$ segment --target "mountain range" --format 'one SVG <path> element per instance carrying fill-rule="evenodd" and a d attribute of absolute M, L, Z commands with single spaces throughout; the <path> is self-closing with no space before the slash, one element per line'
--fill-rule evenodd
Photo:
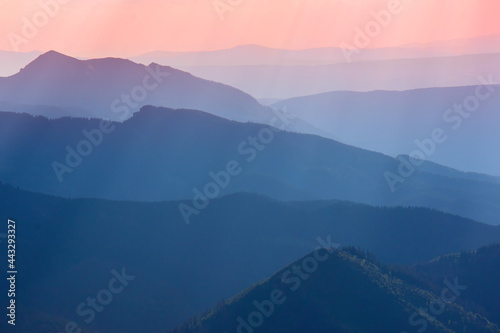
<path fill-rule="evenodd" d="M 86 60 L 80 60 L 63 55 L 54 51 L 50 51 L 40 56 L 13 76 L 0 78 L 0 109 L 7 111 L 23 112 L 54 117 L 68 116 L 77 117 L 91 117 L 124 121 L 146 104 L 155 105 L 167 105 L 171 107 L 202 109 L 213 114 L 240 121 L 269 122 L 272 117 L 271 109 L 261 105 L 251 96 L 231 87 L 197 78 L 188 73 L 154 64 L 147 66 L 136 64 L 128 60 L 113 58 Z"/>
<path fill-rule="evenodd" d="M 389 268 L 376 262 L 372 256 L 355 249 L 315 251 L 284 268 L 269 278 L 256 284 L 227 301 L 220 302 L 218 306 L 190 320 L 170 333 L 252 332 L 404 332 L 500 332 L 498 324 L 498 303 L 491 292 L 491 288 L 498 289 L 490 278 L 499 276 L 500 270 L 490 268 L 499 266 L 500 246 L 480 248 L 477 252 L 446 256 L 422 265 L 418 268 Z M 468 284 L 479 280 L 470 276 L 489 279 L 488 284 Z M 448 275 L 449 265 L 456 271 L 457 275 Z M 422 271 L 433 272 L 426 275 Z M 488 319 L 485 314 L 493 316 Z"/>
<path fill-rule="evenodd" d="M 2 219 L 15 218 L 17 225 L 16 260 L 19 272 L 17 301 L 20 314 L 18 325 L 24 328 L 23 332 L 60 332 L 68 322 L 73 322 L 86 332 L 161 332 L 181 324 L 185 320 L 269 276 L 318 247 L 336 247 L 341 244 L 358 246 L 371 251 L 383 262 L 389 264 L 408 264 L 427 261 L 442 254 L 474 249 L 500 240 L 500 229 L 460 217 L 422 208 L 379 208 L 345 202 L 326 201 L 304 202 L 282 202 L 256 195 L 239 193 L 214 200 L 197 219 L 187 226 L 178 212 L 178 205 L 189 201 L 146 203 L 81 199 L 65 199 L 20 190 L 1 184 L 0 189 L 0 210 Z M 89 322 L 89 310 L 86 306 L 77 311 L 78 306 L 107 286 L 115 271 L 122 272 L 131 279 L 124 290 L 115 296 L 116 300 L 108 305 Z M 9 287 L 6 280 L 1 286 Z"/>
<path fill-rule="evenodd" d="M 268 124 L 272 124 L 279 113 L 287 112 L 287 131 L 319 135 L 359 147 L 393 156 L 410 153 L 419 148 L 414 141 L 426 142 L 435 129 L 444 129 L 447 141 L 428 154 L 419 157 L 461 170 L 500 176 L 500 168 L 492 152 L 475 148 L 482 145 L 485 137 L 495 146 L 498 140 L 494 124 L 498 117 L 495 111 L 500 103 L 498 79 L 488 68 L 496 68 L 497 54 L 472 55 L 455 58 L 465 60 L 469 65 L 455 62 L 445 58 L 432 58 L 441 62 L 437 67 L 452 70 L 470 68 L 470 86 L 419 89 L 400 91 L 375 91 L 369 92 L 335 91 L 311 96 L 297 97 L 276 102 L 263 101 L 273 107 L 265 106 L 249 95 L 232 87 L 198 78 L 188 73 L 154 64 L 147 66 L 134 63 L 128 60 L 109 58 L 83 61 L 50 51 L 40 56 L 16 75 L 0 79 L 0 110 L 44 116 L 49 118 L 68 117 L 90 117 L 123 121 L 146 105 L 165 106 L 175 108 L 198 109 L 231 120 Z M 384 75 L 367 75 L 361 61 L 351 68 L 361 71 L 366 83 L 369 77 L 387 78 L 388 68 L 373 66 L 377 71 L 383 70 Z M 427 71 L 401 61 L 401 66 L 411 69 L 418 76 Z M 286 79 L 288 83 L 298 84 L 302 87 L 312 87 L 302 80 Z M 256 80 L 260 88 L 273 83 L 264 78 Z M 406 82 L 410 81 L 400 68 L 394 73 Z M 242 75 L 246 83 L 251 81 L 247 75 Z M 461 110 L 455 109 L 455 105 L 463 105 Z M 410 61 L 431 61 L 427 58 Z M 359 87 L 360 79 L 353 79 Z M 469 110 L 479 109 L 473 115 Z M 437 77 L 454 77 L 442 74 Z M 479 92 L 481 99 L 474 96 Z M 390 82 L 398 81 L 389 77 Z M 321 75 L 327 73 L 321 69 Z M 326 75 L 330 78 L 336 75 Z"/>
<path fill-rule="evenodd" d="M 189 52 L 176 52 L 158 51 L 150 52 L 128 58 L 132 61 L 146 65 L 153 63 L 180 68 L 184 66 L 218 66 L 279 65 L 296 66 L 305 65 L 332 64 L 346 62 L 342 48 L 329 47 L 298 50 L 291 50 L 271 48 L 259 45 L 242 45 L 231 48 L 213 51 Z M 355 62 L 381 60 L 427 58 L 479 54 L 500 53 L 500 35 L 492 35 L 465 39 L 461 39 L 419 44 L 414 44 L 391 48 L 366 49 L 358 53 L 351 60 Z M 42 53 L 38 51 L 26 52 L 0 51 L 0 76 L 12 76 Z M 80 59 L 88 59 L 80 55 L 76 55 Z"/>
<path fill-rule="evenodd" d="M 399 91 L 423 88 L 456 87 L 476 84 L 478 77 L 492 75 L 498 80 L 500 76 L 499 66 L 500 60 L 500 53 L 491 53 L 453 56 L 370 60 L 354 62 L 342 62 L 330 64 L 302 65 L 284 65 L 279 63 L 266 65 L 237 65 L 233 66 L 219 65 L 186 65 L 177 67 L 205 79 L 225 83 L 249 93 L 258 98 L 276 98 L 283 99 L 334 91 L 346 91 L 367 92 L 377 90 Z M 160 63 L 169 63 L 169 61 L 164 61 Z M 370 51 L 361 51 L 362 54 Z"/>
<path fill-rule="evenodd" d="M 252 44 L 254 45 L 242 45 L 227 49 L 213 51 L 191 52 L 167 52 L 161 51 L 149 52 L 129 59 L 146 65 L 152 62 L 175 67 L 192 66 L 247 66 L 270 65 L 298 66 L 303 65 L 323 65 L 347 62 L 343 49 L 339 47 L 329 47 L 298 50 L 278 49 Z M 461 39 L 419 44 L 406 45 L 392 48 L 368 48 L 354 55 L 351 60 L 355 62 L 402 59 L 428 58 L 478 54 L 500 53 L 500 35 L 492 35 L 466 39 Z"/>
<path fill-rule="evenodd" d="M 411 163 L 357 148 L 317 136 L 293 133 L 263 125 L 231 121 L 199 111 L 146 107 L 123 123 L 108 123 L 103 128 L 102 121 L 95 119 L 61 118 L 53 120 L 21 114 L 0 113 L 0 179 L 10 184 L 29 190 L 73 198 L 86 197 L 120 200 L 151 201 L 190 199 L 194 202 L 183 214 L 196 219 L 194 206 L 206 206 L 211 198 L 241 191 L 261 194 L 283 200 L 337 199 L 384 206 L 425 206 L 492 224 L 498 224 L 500 186 L 497 181 L 479 181 L 463 173 L 435 174 L 413 168 Z M 20 151 L 11 147 L 24 147 Z"/>
<path fill-rule="evenodd" d="M 82 60 L 53 51 L 22 53 L 0 52 L 0 75 L 23 63 L 21 71 L 0 79 L 0 221 L 8 221 L 8 234 L 0 233 L 0 246 L 10 245 L 2 268 L 9 273 L 0 288 L 15 293 L 17 330 L 26 333 L 151 333 L 364 332 L 500 332 L 500 220 L 500 168 L 496 149 L 500 144 L 498 133 L 500 35 L 354 52 L 350 60 L 341 48 L 286 50 L 249 45 L 209 52 L 154 52 L 129 59 L 109 58 Z M 10 331 L 10 322 L 0 321 L 0 332 Z"/>
<path fill-rule="evenodd" d="M 284 100 L 271 105 L 276 108 L 285 108 L 290 113 L 328 133 L 334 133 L 337 140 L 362 148 L 394 156 L 401 154 L 409 155 L 413 152 L 419 150 L 418 156 L 422 159 L 428 159 L 435 162 L 462 170 L 490 174 L 496 176 L 500 175 L 500 162 L 493 151 L 487 148 L 500 146 L 500 138 L 497 134 L 497 124 L 500 120 L 500 115 L 497 111 L 500 106 L 500 85 L 494 84 L 498 78 L 490 76 L 478 77 L 474 86 L 443 88 L 432 88 L 403 91 L 343 92 L 333 92 Z M 435 130 L 443 131 L 443 142 L 431 142 Z"/>

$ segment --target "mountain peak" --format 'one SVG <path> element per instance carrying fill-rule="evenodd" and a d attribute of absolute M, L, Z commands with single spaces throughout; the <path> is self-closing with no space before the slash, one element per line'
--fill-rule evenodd
<path fill-rule="evenodd" d="M 25 67 L 25 69 L 32 69 L 41 68 L 39 69 L 48 68 L 54 68 L 53 66 L 59 67 L 62 65 L 69 65 L 74 64 L 80 62 L 78 59 L 65 55 L 56 51 L 51 50 L 39 56 Z"/>
<path fill-rule="evenodd" d="M 76 60 L 75 58 L 71 57 L 56 51 L 52 50 L 49 51 L 42 54 L 37 58 L 36 57 L 35 61 L 41 59 L 60 59 L 58 60 L 65 59 L 71 59 Z"/>

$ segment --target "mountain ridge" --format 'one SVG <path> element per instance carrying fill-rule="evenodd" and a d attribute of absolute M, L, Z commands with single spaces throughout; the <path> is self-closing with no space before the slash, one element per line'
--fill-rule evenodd
<path fill-rule="evenodd" d="M 392 192 L 383 174 L 389 171 L 397 173 L 401 162 L 391 157 L 350 146 L 314 135 L 297 134 L 258 124 L 237 122 L 195 111 L 145 107 L 143 112 L 123 123 L 109 123 L 113 133 L 96 133 L 101 125 L 99 120 L 62 118 L 54 120 L 21 116 L 11 113 L 0 113 L 0 149 L 4 151 L 0 159 L 0 180 L 26 189 L 68 197 L 90 197 L 144 201 L 172 200 L 193 198 L 197 189 L 201 192 L 213 179 L 209 172 L 216 174 L 226 169 L 229 162 L 239 166 L 240 173 L 230 178 L 229 183 L 218 191 L 219 195 L 244 191 L 258 193 L 284 200 L 325 199 L 338 199 L 370 204 L 396 206 L 406 205 L 430 207 L 497 225 L 496 215 L 499 209 L 496 195 L 500 196 L 500 186 L 495 182 L 483 182 L 416 171 Z M 90 156 L 80 156 L 79 163 L 68 162 L 69 155 L 75 156 L 77 147 L 88 141 L 90 130 L 98 145 L 93 145 Z M 16 152 L 9 150 L 12 145 L 24 148 Z M 125 168 L 119 161 L 129 161 Z M 252 138 L 257 138 L 255 149 Z M 113 170 L 122 170 L 115 176 Z"/>
<path fill-rule="evenodd" d="M 257 195 L 240 193 L 215 199 L 191 226 L 186 226 L 178 211 L 179 201 L 147 203 L 93 199 L 68 199 L 20 190 L 0 183 L 0 219 L 15 219 L 20 237 L 15 241 L 18 246 L 16 259 L 23 274 L 18 297 L 19 311 L 30 315 L 28 308 L 77 322 L 84 331 L 161 332 L 181 324 L 186 319 L 208 308 L 221 299 L 230 297 L 280 270 L 320 245 L 338 243 L 357 246 L 370 250 L 385 263 L 411 263 L 430 260 L 442 254 L 477 248 L 482 245 L 500 242 L 500 228 L 429 209 L 417 208 L 379 208 L 352 203 L 327 201 L 305 202 L 283 202 Z M 100 289 L 109 279 L 110 269 L 122 269 L 136 277 L 119 297 L 124 300 L 119 307 L 111 306 L 88 327 L 82 317 L 75 314 L 75 306 Z M 45 323 L 39 318 L 21 316 L 18 321 L 31 325 L 31 332 L 44 333 L 64 330 L 64 321 Z M 156 305 L 153 309 L 142 305 L 145 297 Z M 144 262 L 145 257 L 157 264 L 153 265 Z M 138 315 L 144 320 L 136 321 Z"/>
<path fill-rule="evenodd" d="M 250 287 L 228 300 L 220 302 L 217 307 L 189 320 L 179 328 L 169 331 L 169 333 L 209 333 L 225 331 L 230 332 L 252 332 L 256 330 L 263 332 L 285 331 L 290 332 L 371 332 L 413 330 L 418 326 L 420 331 L 439 332 L 449 332 L 461 330 L 464 326 L 476 332 L 500 332 L 499 327 L 480 315 L 469 312 L 460 306 L 448 301 L 446 306 L 443 300 L 446 293 L 452 293 L 454 299 L 466 293 L 460 284 L 458 290 L 433 293 L 415 286 L 410 281 L 393 277 L 390 270 L 373 261 L 373 258 L 361 251 L 353 249 L 337 250 L 321 248 L 289 265 L 270 277 Z M 430 318 L 418 312 L 429 311 Z M 433 303 L 441 304 L 442 308 L 431 307 Z"/>
<path fill-rule="evenodd" d="M 488 76 L 476 81 L 478 85 L 450 88 L 429 88 L 400 91 L 347 92 L 345 91 L 331 92 L 283 100 L 271 106 L 278 108 L 286 107 L 288 111 L 329 133 L 333 133 L 343 142 L 370 150 L 381 152 L 390 156 L 408 155 L 421 148 L 414 142 L 429 139 L 435 129 L 441 129 L 446 137 L 445 142 L 435 143 L 435 150 L 423 156 L 433 162 L 462 170 L 490 174 L 496 176 L 500 176 L 500 166 L 489 149 L 476 149 L 487 145 L 496 146 L 500 144 L 496 135 L 497 129 L 495 125 L 500 119 L 496 110 L 500 104 L 500 85 L 496 84 L 496 77 Z M 464 104 L 474 102 L 474 108 Z"/>

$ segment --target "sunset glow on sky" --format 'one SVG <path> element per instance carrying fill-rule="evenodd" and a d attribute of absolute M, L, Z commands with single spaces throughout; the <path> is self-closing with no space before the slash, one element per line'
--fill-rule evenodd
<path fill-rule="evenodd" d="M 362 28 L 372 19 L 372 12 L 388 8 L 389 0 L 180 0 L 65 0 L 45 23 L 39 14 L 40 24 L 38 31 L 18 45 L 18 51 L 45 51 L 53 49 L 74 56 L 132 56 L 157 50 L 168 51 L 197 51 L 223 49 L 246 44 L 256 44 L 277 48 L 298 49 L 339 46 L 343 42 L 352 43 L 356 27 Z M 370 47 L 383 47 L 500 34 L 498 19 L 500 4 L 499 0 L 401 0 L 402 12 L 391 19 L 390 24 L 371 42 Z M 41 12 L 41 5 L 55 0 L 28 1 L 24 0 L 0 0 L 0 50 L 15 50 L 11 41 L 13 35 L 23 37 L 22 30 L 27 21 L 33 22 L 34 17 Z M 217 12 L 216 5 L 227 6 Z"/>

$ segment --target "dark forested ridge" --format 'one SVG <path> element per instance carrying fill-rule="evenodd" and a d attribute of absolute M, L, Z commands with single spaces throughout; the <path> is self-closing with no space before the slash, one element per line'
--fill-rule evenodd
<path fill-rule="evenodd" d="M 377 263 L 373 256 L 352 248 L 328 251 L 324 249 L 311 253 L 286 267 L 272 276 L 199 316 L 194 317 L 169 333 L 264 332 L 365 332 L 369 333 L 388 332 L 500 332 L 499 326 L 484 314 L 497 317 L 498 306 L 490 303 L 499 297 L 497 284 L 492 280 L 500 278 L 499 270 L 495 269 L 496 274 L 490 277 L 489 284 L 477 285 L 466 277 L 473 275 L 491 275 L 491 268 L 498 264 L 499 246 L 495 248 L 495 255 L 481 256 L 483 270 L 477 270 L 478 265 L 465 265 L 454 275 L 443 274 L 439 269 L 446 269 L 447 265 L 441 261 L 424 264 L 420 267 L 434 266 L 434 274 L 430 277 L 413 268 L 399 268 L 395 270 Z M 420 286 L 433 279 L 439 281 L 434 292 Z M 479 258 L 475 253 L 468 253 L 469 261 Z M 397 274 L 399 270 L 406 270 L 409 275 Z M 486 307 L 479 313 L 475 312 L 481 305 Z M 478 292 L 491 290 L 486 296 Z M 479 249 L 476 254 L 485 251 L 489 249 Z"/>
<path fill-rule="evenodd" d="M 496 225 L 500 211 L 500 186 L 497 181 L 471 178 L 457 171 L 435 173 L 416 171 L 395 186 L 395 192 L 391 191 L 384 175 L 388 171 L 397 176 L 401 161 L 380 154 L 367 151 L 317 136 L 271 130 L 269 126 L 231 121 L 199 111 L 146 107 L 124 123 L 102 123 L 98 120 L 62 118 L 54 120 L 22 114 L 0 113 L 0 180 L 25 189 L 67 197 L 90 197 L 121 200 L 150 201 L 193 199 L 197 190 L 207 194 L 205 187 L 232 164 L 235 174 L 229 180 L 219 181 L 218 196 L 242 191 L 256 193 L 283 200 L 338 199 L 383 206 L 421 206 L 433 208 Z"/>
<path fill-rule="evenodd" d="M 422 276 L 424 280 L 430 281 L 429 287 L 436 291 L 440 281 L 446 278 L 451 280 L 454 277 L 460 277 L 461 284 L 468 286 L 467 291 L 463 293 L 458 302 L 471 309 L 486 316 L 491 320 L 500 324 L 500 304 L 498 300 L 500 293 L 500 257 L 500 243 L 488 246 L 482 247 L 474 251 L 468 251 L 439 257 L 429 263 L 414 265 L 411 270 L 415 276 Z"/>
<path fill-rule="evenodd" d="M 0 211 L 2 220 L 13 219 L 17 222 L 18 247 L 19 291 L 20 312 L 45 314 L 44 318 L 61 318 L 77 322 L 82 328 L 104 332 L 112 329 L 134 332 L 158 332 L 171 328 L 222 299 L 227 298 L 270 275 L 319 246 L 331 244 L 355 245 L 371 251 L 385 263 L 409 263 L 426 261 L 443 254 L 461 251 L 500 241 L 500 228 L 423 208 L 379 208 L 345 202 L 327 201 L 303 202 L 282 202 L 252 194 L 236 194 L 214 200 L 188 227 L 179 213 L 179 202 L 143 203 L 82 199 L 66 199 L 18 190 L 6 185 L 0 185 Z M 83 321 L 89 317 L 76 315 L 76 307 L 88 297 L 94 295 L 108 284 L 112 269 L 123 269 L 135 278 L 125 290 L 115 297 L 121 302 L 114 302 L 89 325 Z M 61 330 L 60 320 L 46 320 L 52 324 L 45 326 L 21 316 L 19 321 L 28 320 L 27 325 L 39 333 Z M 145 300 L 154 307 L 142 307 Z"/>

